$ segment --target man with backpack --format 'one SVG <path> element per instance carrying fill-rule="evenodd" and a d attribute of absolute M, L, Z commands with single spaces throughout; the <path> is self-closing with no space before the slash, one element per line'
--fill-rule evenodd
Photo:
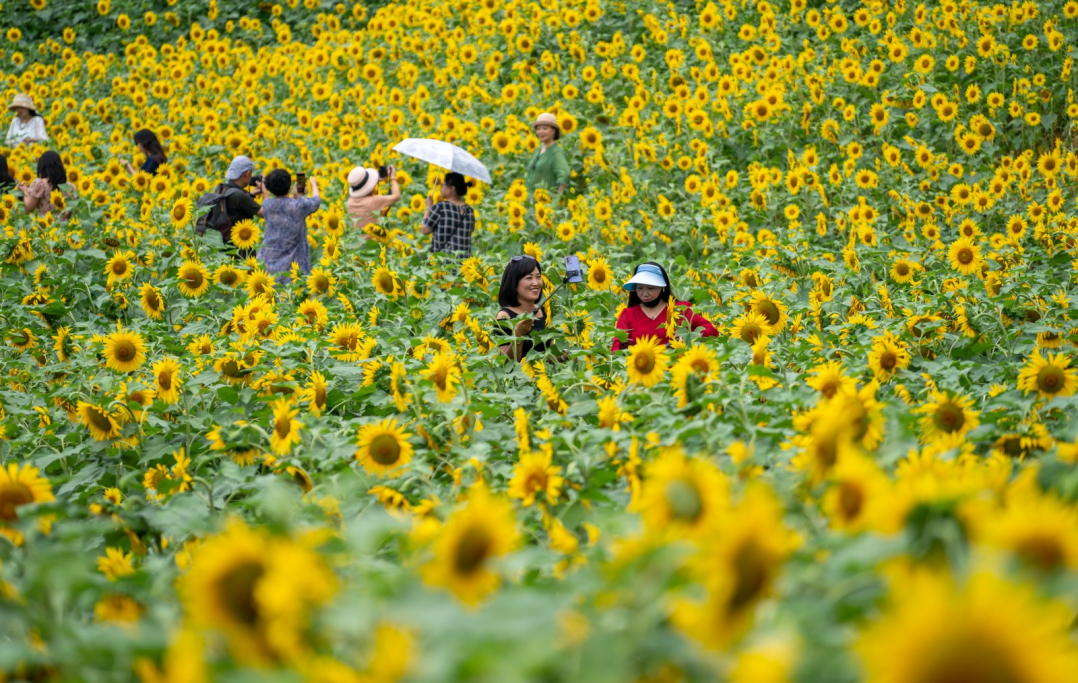
<path fill-rule="evenodd" d="M 204 196 L 198 200 L 198 206 L 210 206 L 211 210 L 200 219 L 196 229 L 203 234 L 208 228 L 220 231 L 225 248 L 233 246 L 231 235 L 232 226 L 239 221 L 263 216 L 262 208 L 248 192 L 246 188 L 251 185 L 254 174 L 254 164 L 248 156 L 240 155 L 233 159 L 226 173 L 226 183 L 217 187 L 215 191 Z M 265 194 L 260 180 L 254 186 L 256 192 Z M 240 250 L 240 255 L 243 259 L 252 254 L 253 250 Z"/>

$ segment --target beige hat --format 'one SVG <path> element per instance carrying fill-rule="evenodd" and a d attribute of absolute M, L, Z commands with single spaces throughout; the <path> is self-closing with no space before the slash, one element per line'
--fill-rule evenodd
<path fill-rule="evenodd" d="M 21 107 L 30 110 L 32 114 L 36 116 L 37 114 L 36 108 L 30 96 L 24 93 L 16 94 L 8 108 L 10 110 Z"/>
<path fill-rule="evenodd" d="M 355 167 L 348 173 L 349 196 L 356 198 L 361 198 L 367 196 L 373 191 L 379 180 L 379 174 L 377 169 L 369 168 Z"/>
<path fill-rule="evenodd" d="M 540 113 L 532 124 L 533 128 L 539 125 L 546 125 L 552 127 L 560 132 L 560 126 L 556 116 L 548 112 Z"/>

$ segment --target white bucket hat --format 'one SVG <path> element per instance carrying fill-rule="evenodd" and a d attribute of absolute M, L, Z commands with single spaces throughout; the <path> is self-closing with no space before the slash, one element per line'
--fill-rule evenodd
<path fill-rule="evenodd" d="M 668 283 L 664 277 L 661 269 L 657 266 L 649 264 L 643 264 L 638 267 L 630 280 L 623 285 L 623 289 L 630 291 L 634 291 L 637 285 L 641 285 L 657 287 L 666 287 Z"/>
<path fill-rule="evenodd" d="M 369 168 L 355 167 L 349 173 L 347 179 L 349 187 L 349 196 L 356 198 L 361 198 L 367 196 L 373 191 L 379 180 L 379 174 L 377 169 Z"/>
<path fill-rule="evenodd" d="M 10 110 L 21 107 L 30 110 L 31 114 L 35 116 L 37 115 L 37 110 L 30 96 L 24 93 L 17 93 L 8 108 Z"/>

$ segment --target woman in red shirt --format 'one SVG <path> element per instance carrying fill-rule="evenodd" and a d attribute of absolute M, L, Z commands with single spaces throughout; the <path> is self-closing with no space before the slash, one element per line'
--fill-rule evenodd
<path fill-rule="evenodd" d="M 627 332 L 627 341 L 623 344 L 615 337 L 612 346 L 614 351 L 633 345 L 640 337 L 653 336 L 666 345 L 669 341 L 666 331 L 668 315 L 668 301 L 674 297 L 680 317 L 677 324 L 688 324 L 691 329 L 700 330 L 703 336 L 717 336 L 717 329 L 702 316 L 694 314 L 688 302 L 677 301 L 664 268 L 656 262 L 648 262 L 640 265 L 635 269 L 633 277 L 622 287 L 630 292 L 628 306 L 618 317 L 616 328 Z"/>

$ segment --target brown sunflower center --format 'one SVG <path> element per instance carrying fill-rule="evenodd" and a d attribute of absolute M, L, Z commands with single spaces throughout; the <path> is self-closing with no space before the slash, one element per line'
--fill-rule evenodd
<path fill-rule="evenodd" d="M 194 289 L 200 288 L 203 282 L 203 278 L 200 272 L 192 269 L 185 272 L 182 279 L 183 279 L 189 288 Z"/>
<path fill-rule="evenodd" d="M 664 495 L 673 517 L 681 521 L 694 522 L 699 518 L 703 511 L 703 503 L 698 490 L 692 483 L 683 479 L 676 479 L 665 485 Z"/>
<path fill-rule="evenodd" d="M 291 418 L 287 415 L 283 415 L 275 419 L 274 424 L 274 428 L 279 438 L 283 439 L 288 437 L 291 432 Z"/>
<path fill-rule="evenodd" d="M 458 542 L 453 557 L 453 565 L 456 572 L 463 574 L 470 574 L 480 569 L 491 550 L 493 544 L 489 534 L 485 529 L 472 526 L 465 530 Z"/>
<path fill-rule="evenodd" d="M 158 374 L 158 383 L 162 390 L 167 391 L 171 389 L 172 383 L 172 374 L 171 370 L 165 370 Z"/>
<path fill-rule="evenodd" d="M 396 437 L 390 434 L 381 434 L 372 439 L 369 445 L 369 450 L 371 458 L 377 463 L 384 466 L 392 465 L 398 462 L 400 458 L 401 449 Z"/>
<path fill-rule="evenodd" d="M 898 360 L 897 355 L 893 350 L 886 350 L 881 355 L 879 361 L 880 367 L 888 371 L 892 371 L 896 368 Z"/>
<path fill-rule="evenodd" d="M 1037 378 L 1037 386 L 1040 391 L 1044 393 L 1054 394 L 1062 390 L 1065 384 L 1065 373 L 1061 368 L 1051 365 L 1043 367 L 1038 373 Z"/>
<path fill-rule="evenodd" d="M 933 416 L 933 420 L 936 427 L 942 431 L 950 433 L 958 430 L 965 424 L 965 416 L 964 412 L 960 407 L 950 403 L 944 403 L 938 407 Z"/>
<path fill-rule="evenodd" d="M 1057 539 L 1046 534 L 1034 534 L 1019 541 L 1016 545 L 1017 553 L 1027 561 L 1044 571 L 1049 571 L 1058 567 L 1063 563 L 1066 557 L 1065 552 Z"/>
<path fill-rule="evenodd" d="M 768 300 L 764 300 L 757 305 L 757 309 L 760 314 L 764 316 L 769 325 L 775 325 L 780 320 L 781 314 L 776 304 Z"/>
<path fill-rule="evenodd" d="M 33 495 L 30 489 L 26 485 L 19 482 L 10 482 L 0 487 L 0 520 L 7 522 L 12 522 L 17 519 L 16 508 L 22 505 L 33 502 Z"/>
<path fill-rule="evenodd" d="M 972 250 L 967 248 L 962 248 L 957 251 L 956 256 L 957 261 L 963 265 L 967 265 L 973 262 L 974 258 Z"/>
<path fill-rule="evenodd" d="M 218 598 L 231 618 L 242 624 L 250 626 L 256 624 L 259 618 L 259 607 L 256 596 L 256 587 L 265 572 L 265 568 L 260 562 L 251 560 L 239 564 L 219 579 L 217 586 Z"/>
<path fill-rule="evenodd" d="M 864 505 L 864 493 L 861 487 L 848 483 L 843 483 L 840 488 L 839 492 L 838 501 L 841 513 L 845 519 L 849 520 L 858 517 Z"/>
<path fill-rule="evenodd" d="M 655 368 L 656 362 L 655 354 L 651 350 L 647 350 L 636 354 L 633 360 L 634 367 L 640 374 L 649 374 Z"/>
<path fill-rule="evenodd" d="M 750 604 L 761 596 L 766 589 L 770 576 L 770 571 L 766 553 L 755 540 L 749 539 L 739 547 L 733 559 L 733 567 L 736 577 L 735 587 L 731 594 L 728 605 L 731 611 L 736 611 Z"/>
<path fill-rule="evenodd" d="M 132 360 L 136 355 L 136 349 L 133 343 L 128 340 L 120 340 L 114 347 L 114 354 L 117 359 L 122 362 L 126 362 Z"/>

